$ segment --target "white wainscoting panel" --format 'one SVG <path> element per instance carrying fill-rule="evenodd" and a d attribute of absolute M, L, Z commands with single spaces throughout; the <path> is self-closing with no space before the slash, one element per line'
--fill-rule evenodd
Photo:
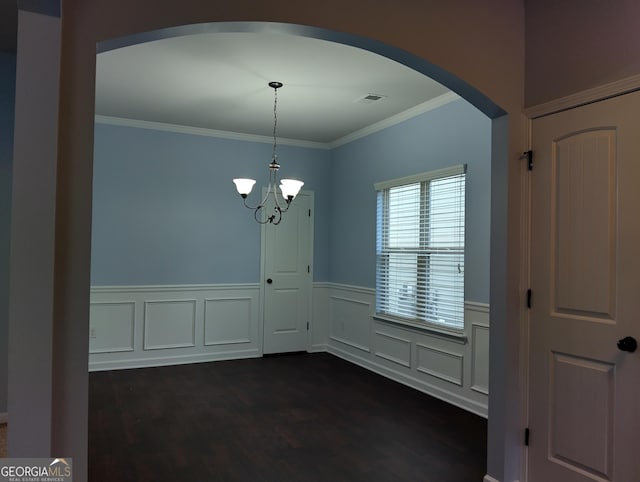
<path fill-rule="evenodd" d="M 375 345 L 374 352 L 376 356 L 400 365 L 409 368 L 411 367 L 411 340 L 391 334 L 381 330 L 375 330 Z"/>
<path fill-rule="evenodd" d="M 488 411 L 488 361 L 489 307 L 485 304 L 469 302 L 465 304 L 465 329 L 463 334 L 456 336 L 374 318 L 375 289 L 329 283 L 329 328 L 328 351 L 333 354 L 486 418 Z"/>
<path fill-rule="evenodd" d="M 104 370 L 178 364 L 262 356 L 260 329 L 260 288 L 258 284 L 239 284 L 232 285 L 127 286 L 91 288 L 89 370 Z"/>
<path fill-rule="evenodd" d="M 430 375 L 455 384 L 459 386 L 463 386 L 463 354 L 456 353 L 417 343 L 416 346 L 416 371 Z"/>
<path fill-rule="evenodd" d="M 370 352 L 371 346 L 370 342 L 371 334 L 371 327 L 370 322 L 372 305 L 370 300 L 363 300 L 355 296 L 359 293 L 352 293 L 348 296 L 331 295 L 329 300 L 330 304 L 330 339 L 337 342 L 365 352 Z"/>
<path fill-rule="evenodd" d="M 93 287 L 91 291 L 89 370 L 101 370 L 154 366 L 256 357 L 262 356 L 260 284 L 228 285 L 133 286 Z M 309 351 L 325 351 L 482 416 L 487 416 L 487 404 L 490 317 L 488 304 L 465 302 L 465 335 L 455 337 L 373 318 L 375 307 L 375 289 L 331 283 L 314 283 L 312 296 L 313 310 L 310 326 Z"/>
<path fill-rule="evenodd" d="M 204 345 L 211 345 L 240 344 L 251 343 L 251 330 L 252 322 L 257 315 L 252 315 L 251 309 L 253 300 L 249 297 L 232 299 L 227 298 L 205 299 L 205 322 Z"/>
<path fill-rule="evenodd" d="M 92 303 L 90 307 L 90 329 L 89 352 L 94 353 L 125 352 L 134 350 L 135 306 L 135 302 L 131 301 L 124 301 L 120 302 L 108 302 Z"/>
<path fill-rule="evenodd" d="M 489 379 L 489 365 L 488 361 L 489 351 L 489 326 L 472 323 L 472 342 L 471 389 L 486 395 L 488 395 Z"/>
<path fill-rule="evenodd" d="M 167 300 L 165 301 L 145 301 L 144 306 L 144 350 L 191 347 L 195 346 L 195 332 L 196 300 Z"/>
<path fill-rule="evenodd" d="M 332 286 L 328 283 L 314 283 L 312 293 L 312 311 L 310 331 L 309 352 L 326 352 L 329 340 L 329 298 Z"/>

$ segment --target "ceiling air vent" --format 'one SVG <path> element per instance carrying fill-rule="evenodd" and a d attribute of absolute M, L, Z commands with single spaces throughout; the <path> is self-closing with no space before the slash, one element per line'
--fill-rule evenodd
<path fill-rule="evenodd" d="M 356 103 L 362 103 L 367 104 L 379 101 L 387 97 L 386 96 L 378 94 L 369 93 L 364 96 L 359 98 L 354 101 Z"/>

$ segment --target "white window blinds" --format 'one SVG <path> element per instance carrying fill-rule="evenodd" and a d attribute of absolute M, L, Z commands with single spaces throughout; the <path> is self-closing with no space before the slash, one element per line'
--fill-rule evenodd
<path fill-rule="evenodd" d="M 377 222 L 376 311 L 378 315 L 401 319 L 410 322 L 435 325 L 454 330 L 464 330 L 464 253 L 465 231 L 465 164 L 410 177 L 376 184 L 377 196 Z"/>

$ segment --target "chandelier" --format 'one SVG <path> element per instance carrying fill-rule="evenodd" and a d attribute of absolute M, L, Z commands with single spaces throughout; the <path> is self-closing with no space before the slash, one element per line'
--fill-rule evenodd
<path fill-rule="evenodd" d="M 273 147 L 272 159 L 268 166 L 269 170 L 269 183 L 264 197 L 260 203 L 256 206 L 251 206 L 247 204 L 247 198 L 251 191 L 256 181 L 254 179 L 240 178 L 233 179 L 237 190 L 243 199 L 244 206 L 254 211 L 254 218 L 258 223 L 263 224 L 271 223 L 277 225 L 281 222 L 283 213 L 287 212 L 292 202 L 302 187 L 304 183 L 301 181 L 293 179 L 281 179 L 279 188 L 281 192 L 282 200 L 280 200 L 277 190 L 277 174 L 280 167 L 277 154 L 277 138 L 276 134 L 277 122 L 277 90 L 284 85 L 280 82 L 269 82 L 268 86 L 274 89 L 274 98 Z M 265 217 L 261 213 L 268 201 L 270 195 L 273 195 L 273 202 L 274 206 L 272 214 Z"/>

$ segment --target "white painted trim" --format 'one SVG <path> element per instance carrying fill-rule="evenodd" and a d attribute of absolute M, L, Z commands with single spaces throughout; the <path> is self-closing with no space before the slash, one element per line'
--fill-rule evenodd
<path fill-rule="evenodd" d="M 469 301 L 465 301 L 464 303 L 464 307 L 465 311 L 472 311 L 480 313 L 490 314 L 490 308 L 489 304 Z"/>
<path fill-rule="evenodd" d="M 95 115 L 95 123 L 118 126 L 145 129 L 190 135 L 194 135 L 250 142 L 255 142 L 273 144 L 273 137 L 218 130 L 150 121 L 123 118 L 100 115 Z M 278 137 L 278 144 L 292 146 L 327 150 L 332 147 L 325 143 L 301 140 L 282 138 Z"/>
<path fill-rule="evenodd" d="M 450 166 L 439 169 L 433 170 L 399 178 L 374 183 L 374 188 L 376 191 L 380 191 L 406 185 L 407 184 L 421 183 L 446 177 L 462 175 L 466 173 L 466 164 L 460 164 L 458 165 Z"/>
<path fill-rule="evenodd" d="M 450 330 L 443 326 L 441 326 L 431 323 L 424 323 L 407 321 L 389 316 L 374 314 L 372 317 L 375 321 L 385 323 L 389 325 L 395 325 L 421 333 L 436 337 L 464 345 L 468 342 L 468 337 L 465 331 Z"/>
<path fill-rule="evenodd" d="M 313 282 L 313 288 L 316 289 L 316 288 L 321 289 L 329 289 L 335 286 L 335 284 L 334 283 L 323 281 L 325 282 Z"/>
<path fill-rule="evenodd" d="M 99 370 L 133 368 L 254 357 L 262 356 L 261 345 L 257 345 L 260 337 L 259 326 L 259 284 L 196 285 L 128 286 L 92 287 L 91 292 L 91 306 L 97 306 L 125 301 L 134 304 L 134 351 L 125 351 L 108 349 L 100 350 L 89 354 L 89 370 Z M 227 300 L 247 300 L 249 307 L 246 321 L 248 335 L 235 331 L 227 332 L 224 343 L 211 343 L 212 339 L 206 340 L 207 312 L 207 301 Z M 178 338 L 159 338 L 160 341 L 177 341 L 180 343 L 167 345 L 155 342 L 148 338 L 148 321 L 146 314 L 150 306 L 155 306 L 162 314 L 167 312 L 162 308 L 178 302 L 183 309 L 189 308 L 189 313 L 183 313 L 181 327 L 171 329 L 178 330 Z M 103 326 L 98 337 L 108 334 L 109 326 Z M 164 328 L 159 327 L 160 334 L 164 333 Z"/>
<path fill-rule="evenodd" d="M 349 143 L 398 124 L 462 98 L 453 92 L 449 92 L 437 97 L 373 124 L 328 143 L 329 148 L 335 148 Z"/>
<path fill-rule="evenodd" d="M 335 289 L 353 292 L 368 295 L 375 296 L 376 292 L 375 288 L 364 287 L 339 283 L 335 283 L 329 282 L 327 284 L 330 289 Z"/>
<path fill-rule="evenodd" d="M 340 343 L 347 345 L 360 350 L 364 352 L 370 353 L 371 351 L 369 347 L 365 346 L 349 340 L 344 339 L 340 337 L 333 335 L 332 334 L 329 338 Z"/>
<path fill-rule="evenodd" d="M 326 344 L 315 344 L 317 345 L 312 345 L 310 349 L 309 348 L 309 353 L 324 353 L 328 352 L 328 345 Z"/>
<path fill-rule="evenodd" d="M 488 475 L 485 475 L 483 481 L 484 482 L 500 482 L 500 481 Z M 515 481 L 513 482 L 518 482 L 516 481 Z"/>
<path fill-rule="evenodd" d="M 525 115 L 531 119 L 541 117 L 602 100 L 632 92 L 640 89 L 640 74 L 605 84 L 544 103 L 529 107 L 524 110 Z"/>
<path fill-rule="evenodd" d="M 6 412 L 0 412 L 0 424 L 3 424 L 8 423 L 8 413 Z"/>
<path fill-rule="evenodd" d="M 328 352 L 371 371 L 417 390 L 468 411 L 482 417 L 487 418 L 488 412 L 488 406 L 461 396 L 437 386 L 428 383 L 384 366 L 333 346 L 328 346 Z"/>
<path fill-rule="evenodd" d="M 464 364 L 464 355 L 452 352 L 452 351 L 442 349 L 422 343 L 415 343 L 417 353 L 420 348 L 434 353 L 442 354 L 448 357 L 456 359 L 460 361 L 460 372 L 457 378 L 452 377 L 443 373 L 434 370 L 423 368 L 416 362 L 416 371 L 420 372 L 459 386 L 463 388 Z"/>
<path fill-rule="evenodd" d="M 402 343 L 406 347 L 408 348 L 409 354 L 408 360 L 405 360 L 375 349 L 375 342 L 373 351 L 374 355 L 385 360 L 395 363 L 411 370 L 413 357 L 412 350 L 412 340 L 381 331 L 377 330 L 373 328 L 375 335 L 381 338 L 385 338 L 391 340 Z"/>
<path fill-rule="evenodd" d="M 284 138 L 278 138 L 278 143 L 284 145 L 329 150 L 354 141 L 413 118 L 462 98 L 453 92 L 449 92 L 361 129 L 328 143 Z M 273 137 L 250 134 L 180 125 L 160 122 L 131 119 L 101 115 L 95 115 L 95 123 L 109 125 L 153 130 L 183 134 L 203 136 L 250 142 L 273 144 Z"/>
<path fill-rule="evenodd" d="M 258 289 L 261 283 L 237 283 L 235 284 L 195 284 L 173 285 L 141 285 L 91 286 L 90 290 L 91 294 L 112 293 L 151 292 L 173 292 L 196 291 L 217 291 L 247 289 Z"/>
<path fill-rule="evenodd" d="M 141 358 L 121 360 L 113 360 L 98 362 L 89 362 L 89 372 L 124 369 L 141 368 L 176 365 L 240 359 L 253 358 L 258 358 L 263 355 L 257 350 L 252 350 L 240 350 L 231 352 L 215 353 L 207 353 L 171 356 L 164 356 L 153 358 Z"/>

